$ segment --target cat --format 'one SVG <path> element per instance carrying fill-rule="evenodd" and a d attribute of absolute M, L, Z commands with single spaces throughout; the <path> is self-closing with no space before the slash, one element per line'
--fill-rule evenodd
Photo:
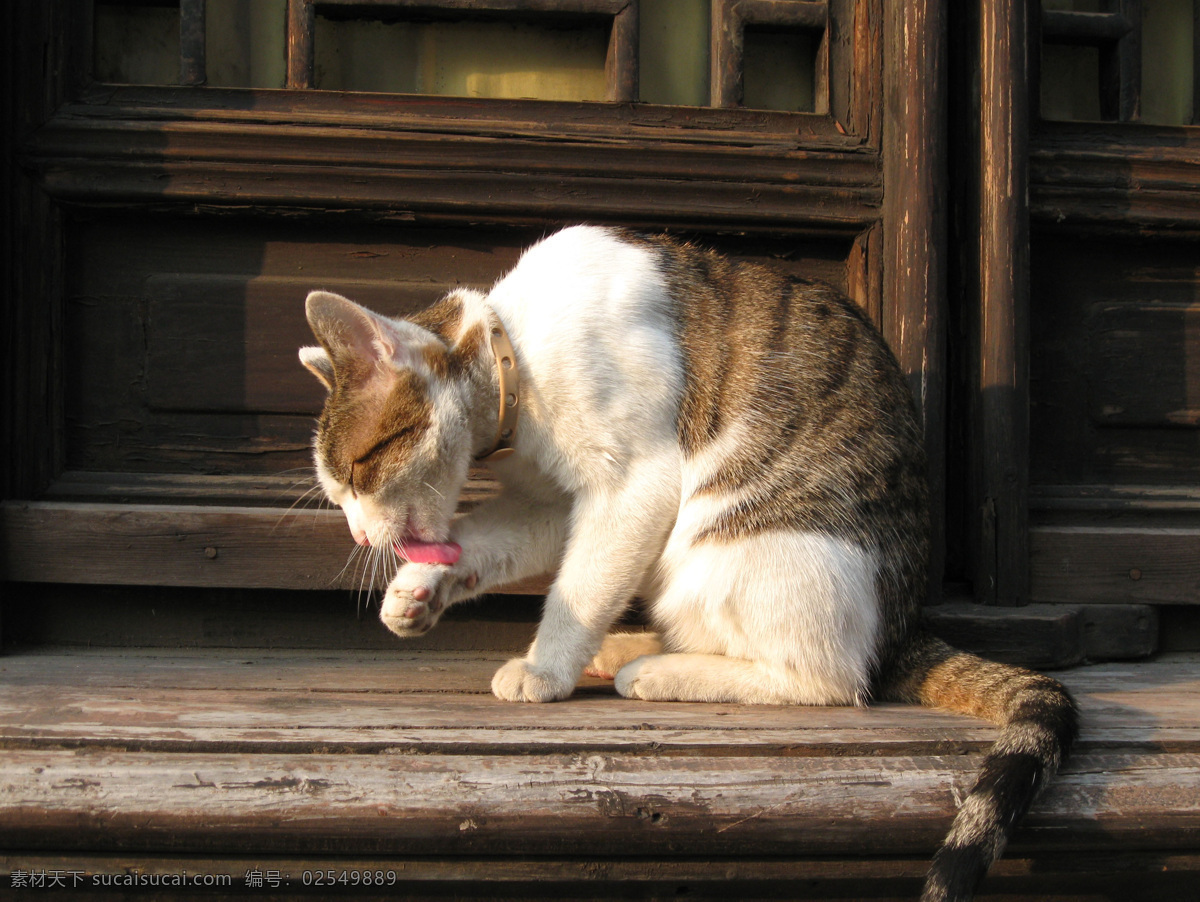
<path fill-rule="evenodd" d="M 1067 691 L 1051 678 L 954 650 L 920 629 L 918 612 L 927 588 L 930 541 L 928 488 L 922 438 L 908 386 L 884 341 L 857 306 L 830 288 L 670 239 L 576 225 L 532 246 L 488 294 L 461 288 L 409 319 L 386 318 L 328 291 L 309 294 L 305 312 L 320 346 L 300 350 L 301 360 L 329 390 L 313 443 L 318 480 L 329 498 L 343 508 L 353 537 L 398 567 L 381 604 L 381 620 L 400 637 L 423 634 L 453 604 L 525 577 L 555 573 L 535 639 L 527 654 L 501 666 L 491 684 L 496 697 L 510 701 L 547 702 L 568 697 L 584 672 L 614 677 L 617 692 L 629 698 L 755 704 L 864 705 L 875 698 L 943 707 L 992 720 L 1002 728 L 928 873 L 923 900 L 968 900 L 1028 806 L 1066 757 L 1077 732 L 1077 710 Z M 486 460 L 504 486 L 497 496 L 455 522 L 455 506 L 471 465 Z M 609 632 L 634 598 L 642 598 L 656 633 Z"/>

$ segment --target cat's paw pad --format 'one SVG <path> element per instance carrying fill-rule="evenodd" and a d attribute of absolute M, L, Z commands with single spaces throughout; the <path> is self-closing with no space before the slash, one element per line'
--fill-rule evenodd
<path fill-rule="evenodd" d="M 529 702 L 549 702 L 566 698 L 574 689 L 573 683 L 555 678 L 551 675 L 532 667 L 525 658 L 517 658 L 509 661 L 498 670 L 492 679 L 492 691 L 499 698 L 506 701 Z"/>
<path fill-rule="evenodd" d="M 615 633 L 606 637 L 599 651 L 584 671 L 585 675 L 611 680 L 627 664 L 640 657 L 660 653 L 662 646 L 657 634 L 650 632 L 636 632 L 634 633 Z"/>
<path fill-rule="evenodd" d="M 408 563 L 400 567 L 388 587 L 381 606 L 380 615 L 382 621 L 392 632 L 405 637 L 420 635 L 433 627 L 448 604 L 449 589 L 453 581 L 450 567 L 440 564 Z"/>

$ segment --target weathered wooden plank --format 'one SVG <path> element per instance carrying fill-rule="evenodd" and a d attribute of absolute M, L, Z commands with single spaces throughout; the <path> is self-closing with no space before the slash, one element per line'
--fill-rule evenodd
<path fill-rule="evenodd" d="M 717 767 L 705 758 L 606 755 L 476 757 L 460 755 L 228 755 L 11 751 L 0 765 L 0 782 L 13 788 L 0 807 L 0 846 L 105 851 L 125 844 L 135 829 L 138 847 L 153 851 L 232 852 L 249 848 L 280 855 L 313 847 L 365 854 L 615 854 L 635 844 L 645 855 L 687 848 L 688 854 L 858 854 L 868 831 L 873 855 L 903 854 L 934 848 L 955 812 L 954 794 L 968 791 L 980 759 L 975 756 L 912 758 L 722 758 Z M 1108 755 L 1080 756 L 1051 786 L 1025 821 L 1024 837 L 1062 848 L 1124 848 L 1185 847 L 1200 827 L 1200 794 L 1180 790 L 1200 783 L 1200 755 Z"/>
<path fill-rule="evenodd" d="M 781 153 L 798 149 L 854 152 L 862 149 L 862 136 L 841 129 L 823 117 L 776 111 L 747 111 L 704 108 L 518 100 L 459 98 L 430 95 L 395 97 L 336 92 L 288 92 L 214 88 L 202 93 L 160 87 L 107 85 L 81 88 L 73 102 L 61 108 L 62 113 L 85 119 L 168 123 L 172 121 L 240 122 L 244 125 L 287 124 L 409 131 L 419 135 L 437 132 L 448 138 L 459 136 L 577 140 L 587 138 L 612 142 L 615 150 L 633 135 L 637 141 L 654 137 L 676 148 L 705 146 L 719 154 L 732 152 L 731 135 L 737 135 L 734 145 L 741 150 L 770 147 Z M 856 79 L 873 70 L 868 59 L 872 45 L 869 16 L 853 22 L 862 52 Z M 859 0 L 834 0 L 851 5 Z"/>
<path fill-rule="evenodd" d="M 381 876 L 382 887 L 374 893 L 359 887 L 353 897 L 368 902 L 388 902 L 399 893 L 412 902 L 432 902 L 450 895 L 461 902 L 484 902 L 497 897 L 564 900 L 658 899 L 682 896 L 747 900 L 789 898 L 909 902 L 918 895 L 929 862 L 917 856 L 872 860 L 859 857 L 711 858 L 707 860 L 635 856 L 602 859 L 592 856 L 553 859 L 511 856 L 504 858 L 457 856 L 451 859 L 304 856 L 207 857 L 137 854 L 135 872 L 150 879 L 174 880 L 183 874 L 230 879 L 220 892 L 225 898 L 261 898 L 270 890 L 272 898 L 301 898 L 298 892 L 316 893 L 313 884 L 332 875 L 338 889 L 368 873 Z M 979 902 L 1171 902 L 1190 899 L 1200 873 L 1200 855 L 1156 850 L 1093 853 L 1038 850 L 1018 841 L 992 869 L 976 897 Z M 62 874 L 66 885 L 78 889 L 130 874 L 130 855 L 27 853 L 0 856 L 0 879 L 8 885 L 14 872 Z M 196 899 L 195 888 L 179 890 L 159 889 L 154 895 L 159 902 Z M 13 900 L 45 898 L 45 889 L 12 890 Z"/>
<path fill-rule="evenodd" d="M 47 489 L 43 496 L 45 500 L 228 506 L 233 507 L 262 506 L 290 509 L 294 506 L 309 507 L 328 506 L 328 502 L 318 492 L 315 476 L 307 471 L 275 476 L 265 475 L 227 474 L 216 476 L 199 476 L 189 474 L 85 471 L 69 470 L 61 474 Z M 471 469 L 459 501 L 459 511 L 467 510 L 499 491 L 500 485 L 488 468 L 476 467 Z"/>
<path fill-rule="evenodd" d="M 9 580 L 177 586 L 363 589 L 383 580 L 385 567 L 370 573 L 352 559 L 353 552 L 340 511 L 301 508 L 287 509 L 47 502 L 5 502 L 0 505 L 0 570 Z M 514 584 L 509 590 L 529 593 L 545 586 L 544 579 Z"/>
<path fill-rule="evenodd" d="M 969 522 L 976 524 L 974 542 L 975 591 L 978 598 L 992 604 L 1019 604 L 1029 600 L 1028 548 L 1029 262 L 1028 195 L 1028 141 L 1029 119 L 1027 5 L 1023 0 L 982 0 L 978 35 L 981 66 L 979 96 L 980 183 L 979 231 L 980 317 L 973 350 L 977 360 L 971 388 L 974 397 L 971 501 L 975 508 Z"/>
<path fill-rule="evenodd" d="M 1022 606 L 1019 611 L 988 605 L 967 603 L 929 607 L 922 613 L 930 630 L 954 646 L 985 655 L 996 660 L 1032 668 L 1065 667 L 1079 663 L 1085 657 L 1082 620 L 1078 607 L 1055 605 Z"/>
<path fill-rule="evenodd" d="M 843 708 L 746 707 L 709 705 L 650 705 L 617 697 L 611 686 L 589 681 L 568 702 L 546 707 L 503 704 L 489 694 L 492 666 L 473 683 L 447 668 L 445 688 L 430 692 L 405 690 L 405 670 L 397 667 L 390 689 L 316 691 L 279 684 L 267 690 L 138 687 L 73 689 L 69 687 L 11 686 L 0 692 L 0 742 L 27 746 L 67 742 L 86 745 L 117 743 L 134 748 L 180 748 L 192 743 L 207 748 L 341 748 L 367 750 L 383 748 L 529 751 L 539 747 L 555 749 L 618 747 L 668 753 L 823 755 L 918 754 L 958 754 L 982 749 L 995 738 L 994 727 L 947 713 L 906 706 L 882 705 L 866 710 Z M 1162 739 L 1157 730 L 1144 736 L 1147 743 Z"/>
<path fill-rule="evenodd" d="M 875 220 L 879 199 L 877 160 L 851 140 L 848 152 L 798 145 L 793 127 L 786 145 L 731 143 L 726 132 L 724 147 L 662 140 L 659 127 L 631 132 L 618 120 L 597 137 L 565 140 L 563 134 L 495 139 L 483 124 L 476 131 L 436 134 L 417 130 L 407 105 L 375 128 L 351 128 L 319 118 L 314 124 L 266 123 L 212 114 L 202 121 L 164 118 L 162 109 L 136 113 L 124 121 L 93 114 L 84 106 L 43 126 L 30 146 L 29 159 L 54 197 L 79 203 L 180 205 L 188 203 L 356 211 L 360 218 L 414 216 L 511 223 L 583 217 L 631 224 L 696 228 L 738 223 L 760 231 L 790 229 L 843 231 Z"/>
<path fill-rule="evenodd" d="M 1200 529 L 1183 527 L 1067 526 L 1042 525 L 1031 528 L 1031 566 L 1034 598 L 1043 601 L 1138 604 L 1200 604 Z"/>
<path fill-rule="evenodd" d="M 117 745 L 131 749 L 235 749 L 308 751 L 318 749 L 526 752 L 536 750 L 600 749 L 714 755 L 932 755 L 980 751 L 995 738 L 993 727 L 972 719 L 918 707 L 884 704 L 867 708 L 649 704 L 616 697 L 611 684 L 587 678 L 569 701 L 547 707 L 504 704 L 489 695 L 490 677 L 505 655 L 397 651 L 394 655 L 297 652 L 179 652 L 30 652 L 4 658 L 0 691 L 0 742 L 25 747 L 52 745 Z M 1192 658 L 1180 657 L 1167 664 L 1084 668 L 1061 675 L 1082 704 L 1085 727 L 1080 749 L 1125 747 L 1200 752 L 1200 682 Z"/>
<path fill-rule="evenodd" d="M 946 71 L 946 10 L 940 0 L 886 5 L 885 35 L 885 126 L 888 136 L 883 153 L 883 173 L 886 186 L 883 211 L 883 296 L 886 300 L 881 327 L 908 380 L 922 422 L 931 478 L 932 540 L 934 552 L 929 575 L 929 598 L 941 600 L 944 548 L 945 446 L 945 384 L 946 208 L 943 200 L 948 193 Z"/>

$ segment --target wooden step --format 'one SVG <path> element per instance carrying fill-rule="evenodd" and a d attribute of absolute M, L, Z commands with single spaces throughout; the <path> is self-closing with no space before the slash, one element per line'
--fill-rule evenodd
<path fill-rule="evenodd" d="M 619 885 L 627 895 L 719 892 L 726 878 L 752 896 L 807 893 L 812 898 L 901 897 L 914 889 L 996 731 L 985 723 L 940 712 L 890 704 L 861 709 L 646 703 L 620 699 L 608 683 L 589 679 L 565 703 L 537 706 L 501 703 L 487 689 L 502 654 L 433 652 L 84 649 L 31 649 L 0 658 L 0 862 L 2 886 L 17 872 L 54 865 L 99 875 L 120 866 L 237 875 L 230 893 L 262 891 L 245 885 L 247 871 L 273 872 L 291 881 L 279 891 L 303 891 L 304 873 L 329 863 L 347 869 L 392 869 L 405 892 L 485 896 L 500 886 L 519 896 L 543 879 L 559 898 L 604 897 Z M 1088 898 L 1078 887 L 1126 893 L 1121 898 L 1171 899 L 1175 888 L 1200 878 L 1200 656 L 1176 654 L 1151 663 L 1092 665 L 1060 674 L 1081 703 L 1085 728 L 1076 756 L 1035 807 L 987 886 L 1007 898 Z"/>

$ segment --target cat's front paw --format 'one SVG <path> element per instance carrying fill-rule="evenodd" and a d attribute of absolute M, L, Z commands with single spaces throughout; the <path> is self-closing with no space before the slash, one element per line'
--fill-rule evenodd
<path fill-rule="evenodd" d="M 418 636 L 430 630 L 453 601 L 455 592 L 461 588 L 472 589 L 478 580 L 473 574 L 461 580 L 450 565 L 429 563 L 406 563 L 400 567 L 388 587 L 381 606 L 380 617 L 389 630 L 402 637 Z"/>
<path fill-rule="evenodd" d="M 570 695 L 574 688 L 574 681 L 560 679 L 542 670 L 532 667 L 526 659 L 517 658 L 509 661 L 496 672 L 492 681 L 492 691 L 499 698 L 506 701 L 545 702 L 560 700 Z"/>

